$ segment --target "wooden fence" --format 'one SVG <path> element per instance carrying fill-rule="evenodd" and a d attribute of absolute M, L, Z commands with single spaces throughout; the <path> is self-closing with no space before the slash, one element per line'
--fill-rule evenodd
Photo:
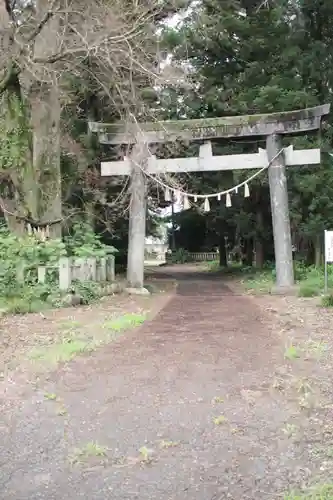
<path fill-rule="evenodd" d="M 114 282 L 115 278 L 115 257 L 111 255 L 105 258 L 68 258 L 66 257 L 60 258 L 58 264 L 43 266 L 39 266 L 37 270 L 38 280 L 39 283 L 45 283 L 47 280 L 47 274 L 48 270 L 53 271 L 55 270 L 58 275 L 59 283 L 59 289 L 66 292 L 74 281 Z M 17 273 L 17 278 L 20 282 L 24 282 L 25 278 L 25 270 L 24 266 L 21 266 Z"/>

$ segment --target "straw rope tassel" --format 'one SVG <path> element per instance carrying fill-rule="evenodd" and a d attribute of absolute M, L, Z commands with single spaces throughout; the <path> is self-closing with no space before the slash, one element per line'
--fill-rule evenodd
<path fill-rule="evenodd" d="M 172 200 L 171 201 L 171 196 L 170 189 L 168 188 L 166 188 L 164 193 L 165 201 L 167 202 L 171 202 Z"/>
<path fill-rule="evenodd" d="M 250 196 L 250 193 L 248 184 L 246 182 L 244 189 L 244 196 L 245 198 Z"/>
<path fill-rule="evenodd" d="M 205 198 L 204 206 L 204 210 L 205 212 L 209 212 L 210 210 L 210 206 L 209 199 L 207 198 Z"/>
<path fill-rule="evenodd" d="M 183 202 L 183 206 L 184 210 L 189 210 L 191 207 L 187 194 L 186 196 L 185 194 Z"/>
<path fill-rule="evenodd" d="M 226 196 L 226 207 L 231 207 L 232 205 L 231 197 L 229 193 L 227 193 Z"/>

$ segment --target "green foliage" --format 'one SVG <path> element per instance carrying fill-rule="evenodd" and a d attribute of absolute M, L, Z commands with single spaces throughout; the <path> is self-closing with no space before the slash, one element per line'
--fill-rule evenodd
<path fill-rule="evenodd" d="M 18 173 L 23 170 L 29 165 L 30 155 L 30 148 L 31 134 L 27 128 L 26 113 L 23 103 L 18 99 L 17 95 L 7 92 L 1 94 L 0 105 L 0 170 L 9 172 Z"/>
<path fill-rule="evenodd" d="M 37 267 L 46 264 L 51 265 L 57 262 L 61 256 L 66 256 L 66 249 L 64 243 L 60 240 L 50 240 L 43 242 L 37 241 L 34 236 L 25 235 L 21 237 L 14 234 L 4 227 L 0 227 L 0 252 L 1 256 L 0 269 L 0 295 L 10 296 L 13 290 L 17 295 L 17 274 L 24 265 L 25 278 L 25 282 L 29 284 L 35 284 L 37 281 Z"/>
<path fill-rule="evenodd" d="M 187 16 L 181 26 L 165 29 L 164 44 L 179 64 L 191 65 L 190 80 L 195 84 L 190 88 L 184 86 L 180 97 L 174 89 L 164 88 L 160 99 L 166 118 L 199 118 L 280 111 L 299 109 L 329 102 L 333 104 L 333 73 L 330 61 L 333 45 L 333 5 L 331 0 L 301 0 L 297 2 L 262 2 L 260 8 L 248 9 L 246 16 L 241 13 L 238 4 L 232 1 L 202 0 Z M 288 177 L 291 223 L 293 238 L 307 262 L 319 264 L 322 251 L 323 230 L 333 227 L 333 164 L 326 154 L 322 154 L 322 164 L 317 167 L 288 168 Z M 203 218 L 199 212 L 193 213 L 193 217 L 181 222 L 180 231 L 195 242 L 210 239 L 209 231 L 228 236 L 230 243 L 238 245 L 240 240 L 253 238 L 263 245 L 264 261 L 272 258 L 272 242 L 271 219 L 267 176 L 263 175 L 251 183 L 251 199 L 233 196 L 233 207 L 226 210 L 223 204 L 212 206 L 211 212 L 204 215 L 207 223 L 199 227 L 199 219 Z M 214 192 L 230 187 L 251 173 L 239 171 L 232 174 L 228 172 L 207 172 L 182 179 L 187 185 L 189 191 L 203 193 Z M 321 147 L 323 151 L 333 151 L 333 116 L 331 112 L 320 136 L 289 137 L 283 141 L 285 145 L 293 144 L 295 148 Z M 257 147 L 265 147 L 265 143 L 254 139 L 235 143 L 229 140 L 227 144 L 214 144 L 216 154 L 248 153 L 257 152 Z M 258 224 L 258 213 L 262 220 Z"/>
<path fill-rule="evenodd" d="M 330 294 L 324 295 L 321 300 L 321 305 L 326 308 L 331 307 L 333 307 L 333 295 L 331 292 Z"/>
<path fill-rule="evenodd" d="M 325 484 L 319 486 L 311 487 L 306 491 L 298 493 L 290 493 L 284 496 L 284 500 L 333 500 L 333 484 Z"/>
<path fill-rule="evenodd" d="M 69 256 L 82 257 L 105 257 L 109 254 L 117 253 L 117 251 L 114 247 L 106 245 L 102 243 L 99 237 L 88 223 L 80 222 L 73 225 L 71 234 L 65 238 L 66 248 Z"/>
<path fill-rule="evenodd" d="M 54 368 L 60 363 L 66 362 L 83 353 L 92 351 L 99 347 L 115 340 L 127 330 L 138 327 L 145 321 L 146 317 L 144 313 L 140 314 L 136 313 L 125 313 L 125 314 L 108 319 L 100 325 L 97 324 L 94 330 L 86 332 L 83 326 L 79 324 L 64 324 L 64 330 L 61 335 L 52 339 L 52 341 L 34 348 L 28 353 L 28 358 L 32 360 L 36 363 L 47 368 Z M 48 399 L 55 399 L 53 395 L 48 395 Z"/>
<path fill-rule="evenodd" d="M 307 284 L 309 283 L 305 283 L 301 285 L 299 289 L 299 296 L 304 298 L 309 297 L 307 298 L 313 297 L 318 295 L 318 289 L 315 285 Z"/>
<path fill-rule="evenodd" d="M 100 288 L 99 284 L 95 282 L 85 281 L 77 281 L 73 283 L 71 287 L 74 292 L 81 297 L 84 304 L 88 304 L 97 300 L 100 296 Z"/>
<path fill-rule="evenodd" d="M 107 321 L 103 324 L 103 328 L 116 332 L 120 332 L 129 328 L 140 326 L 144 322 L 147 317 L 143 314 L 130 313 Z"/>
<path fill-rule="evenodd" d="M 38 240 L 32 235 L 19 236 L 12 233 L 5 227 L 0 227 L 0 308 L 8 313 L 21 314 L 40 311 L 48 307 L 62 307 L 68 305 L 68 299 L 60 293 L 58 286 L 58 273 L 57 269 L 59 258 L 70 255 L 78 257 L 102 257 L 117 250 L 112 247 L 102 244 L 99 239 L 88 226 L 77 225 L 72 235 L 66 238 L 65 242 L 56 239 L 43 241 Z M 101 293 L 100 284 L 93 282 L 79 282 L 72 283 L 72 289 L 81 299 L 84 304 L 88 304 L 100 297 Z M 47 269 L 47 278 L 46 283 L 38 283 L 37 268 L 44 265 Z"/>
<path fill-rule="evenodd" d="M 295 266 L 295 273 L 297 282 L 300 284 L 299 291 L 299 295 L 305 297 L 311 297 L 320 295 L 324 289 L 324 266 L 318 267 L 313 265 L 307 266 L 302 262 L 298 262 Z M 333 285 L 333 266 L 328 265 L 327 269 L 328 285 L 330 289 Z"/>
<path fill-rule="evenodd" d="M 306 266 L 304 262 L 296 262 L 294 267 L 295 271 L 296 284 L 299 286 L 299 296 L 304 297 L 311 297 L 318 296 L 324 291 L 324 267 Z M 262 270 L 243 267 L 242 266 L 241 271 L 244 276 L 242 281 L 246 289 L 260 292 L 269 293 L 275 282 L 276 275 L 275 270 L 271 265 L 266 265 Z M 329 288 L 333 287 L 333 266 L 328 266 L 328 284 Z M 235 272 L 232 267 L 230 272 Z"/>
<path fill-rule="evenodd" d="M 244 277 L 242 281 L 244 285 L 247 290 L 254 291 L 262 293 L 269 293 L 274 284 L 275 274 L 275 270 L 270 268 L 265 269 L 256 271 L 248 268 L 244 272 Z"/>
<path fill-rule="evenodd" d="M 296 359 L 300 357 L 300 349 L 296 346 L 292 344 L 290 344 L 290 345 L 286 347 L 284 354 L 285 359 L 292 360 Z"/>
<path fill-rule="evenodd" d="M 176 264 L 182 264 L 188 262 L 189 256 L 189 252 L 182 248 L 179 248 L 171 253 L 168 257 L 168 261 L 171 261 L 171 263 Z"/>

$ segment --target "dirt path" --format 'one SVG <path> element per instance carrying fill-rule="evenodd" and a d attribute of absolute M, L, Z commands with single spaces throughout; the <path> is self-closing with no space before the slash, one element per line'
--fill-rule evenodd
<path fill-rule="evenodd" d="M 257 304 L 256 299 L 237 294 L 221 283 L 220 278 L 205 274 L 187 274 L 182 270 L 177 276 L 179 283 L 177 293 L 156 317 L 125 336 L 87 356 L 79 357 L 35 385 L 30 385 L 16 406 L 0 420 L 0 497 L 7 500 L 36 499 L 58 500 L 69 499 L 120 500 L 135 499 L 168 500 L 277 499 L 292 486 L 306 482 L 317 465 L 303 444 L 290 438 L 290 423 L 299 411 L 274 384 L 284 362 L 280 336 L 276 332 L 272 312 Z"/>

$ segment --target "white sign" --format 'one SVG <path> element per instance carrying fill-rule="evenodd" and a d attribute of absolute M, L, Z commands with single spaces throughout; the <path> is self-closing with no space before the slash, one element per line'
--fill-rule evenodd
<path fill-rule="evenodd" d="M 333 263 L 333 231 L 326 231 L 325 229 L 325 261 L 329 263 Z"/>

